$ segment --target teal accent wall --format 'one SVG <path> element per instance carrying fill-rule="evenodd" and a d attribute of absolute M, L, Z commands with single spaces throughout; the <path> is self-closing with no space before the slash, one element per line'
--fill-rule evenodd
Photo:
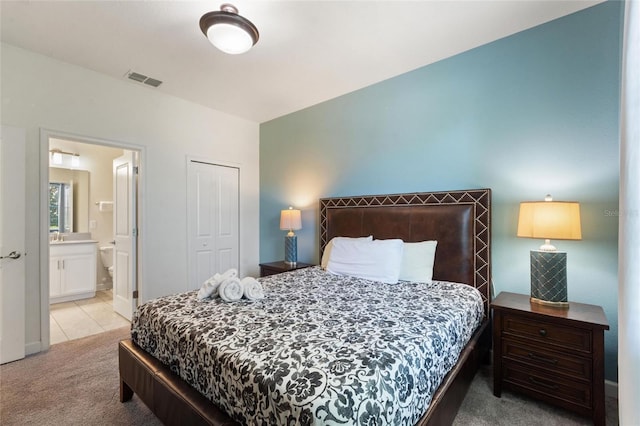
<path fill-rule="evenodd" d="M 283 260 L 285 232 L 279 230 L 279 211 L 291 205 L 302 210 L 302 228 L 298 233 L 298 261 L 319 263 L 318 199 L 323 197 L 478 188 L 491 188 L 493 197 L 492 236 L 492 264 L 495 293 L 506 291 L 529 294 L 529 250 L 538 248 L 542 241 L 515 237 L 520 201 L 542 200 L 548 192 L 557 200 L 580 201 L 583 237 L 581 241 L 556 241 L 557 248 L 568 252 L 568 289 L 570 301 L 603 305 L 612 330 L 606 332 L 606 379 L 617 382 L 617 248 L 619 164 L 619 114 L 623 2 L 610 1 L 314 106 L 262 124 L 260 128 L 260 261 Z"/>

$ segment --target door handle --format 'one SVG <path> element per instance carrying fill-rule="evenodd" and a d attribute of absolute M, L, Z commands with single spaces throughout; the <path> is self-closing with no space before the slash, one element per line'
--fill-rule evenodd
<path fill-rule="evenodd" d="M 0 260 L 3 259 L 18 259 L 21 257 L 21 253 L 16 251 L 13 251 L 8 254 L 9 255 L 4 256 L 0 256 Z"/>

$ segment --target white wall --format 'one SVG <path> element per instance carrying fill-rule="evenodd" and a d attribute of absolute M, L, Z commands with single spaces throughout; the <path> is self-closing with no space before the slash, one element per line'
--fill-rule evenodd
<path fill-rule="evenodd" d="M 143 150 L 141 204 L 143 219 L 140 235 L 142 279 L 140 283 L 141 301 L 167 294 L 185 290 L 187 281 L 186 158 L 190 156 L 235 164 L 240 167 L 240 231 L 241 237 L 240 274 L 258 274 L 259 152 L 259 125 L 255 123 L 170 96 L 127 80 L 120 80 L 1 43 L 1 123 L 27 129 L 26 199 L 27 213 L 26 247 L 27 253 L 27 325 L 26 340 L 28 350 L 38 347 L 41 340 L 39 248 L 40 240 L 40 145 L 39 136 L 41 128 L 140 146 Z"/>

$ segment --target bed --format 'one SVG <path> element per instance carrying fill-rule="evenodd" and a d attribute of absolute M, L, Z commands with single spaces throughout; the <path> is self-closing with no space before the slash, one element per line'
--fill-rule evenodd
<path fill-rule="evenodd" d="M 132 328 L 132 338 L 119 343 L 121 402 L 129 400 L 135 392 L 165 424 L 283 424 L 318 423 L 351 424 L 365 422 L 373 415 L 387 423 L 450 424 L 480 363 L 488 358 L 490 339 L 487 315 L 490 298 L 490 189 L 477 190 L 330 198 L 320 200 L 320 253 L 333 237 L 372 237 L 378 240 L 399 238 L 406 242 L 438 240 L 433 271 L 433 288 L 425 289 L 425 284 L 403 283 L 398 288 L 350 278 L 336 285 L 322 268 L 315 267 L 261 279 L 268 295 L 266 305 L 220 305 L 225 311 L 218 316 L 222 328 L 206 331 L 206 338 L 225 342 L 189 359 L 179 358 L 178 353 L 191 353 L 203 338 L 194 334 L 184 323 L 203 322 L 205 307 L 194 302 L 194 294 L 182 294 L 143 305 L 138 312 L 138 322 L 155 323 L 150 332 L 137 323 Z M 466 331 L 454 329 L 455 338 L 437 336 L 435 341 L 450 340 L 460 346 L 453 357 L 445 355 L 430 362 L 446 370 L 436 384 L 408 372 L 402 360 L 418 365 L 417 359 L 430 358 L 421 353 L 435 344 L 422 342 L 423 335 L 431 335 L 430 325 L 420 320 L 434 314 L 420 311 L 420 299 L 432 296 L 440 303 L 454 304 L 449 297 L 455 293 L 474 300 L 479 310 L 473 315 L 465 307 L 454 315 L 466 317 L 472 328 Z M 371 342 L 384 346 L 383 356 L 373 364 L 394 364 L 393 369 L 376 371 L 377 384 L 373 389 L 352 379 L 356 376 L 373 377 L 372 370 L 352 367 L 371 357 Z M 282 315 L 287 302 L 297 314 L 270 324 L 265 312 L 271 309 Z M 403 304 L 396 313 L 379 301 L 390 300 L 389 292 L 407 292 L 398 300 Z M 349 333 L 349 324 L 337 320 L 341 310 L 353 311 L 347 322 L 357 320 L 359 333 Z M 277 377 L 274 359 L 284 360 L 293 367 Z M 288 342 L 288 348 L 273 349 L 263 337 L 277 332 L 281 334 L 271 336 L 271 343 Z M 146 311 L 152 309 L 164 314 L 164 320 L 152 320 Z M 391 392 L 399 394 L 401 409 L 389 404 Z M 261 388 L 269 397 L 253 396 L 247 388 Z M 247 362 L 240 359 L 253 350 L 262 356 Z M 212 363 L 223 354 L 228 371 Z M 254 378 L 270 370 L 271 381 L 261 382 Z M 326 296 L 318 297 L 305 286 L 318 287 Z M 173 334 L 177 340 L 162 343 L 160 336 Z M 394 351 L 400 346 L 409 348 L 410 356 Z M 321 389 L 323 400 L 308 389 Z M 353 340 L 353 346 L 342 346 L 344 338 Z M 369 335 L 376 335 L 373 341 L 361 341 Z M 214 369 L 213 375 L 202 373 L 208 368 Z M 294 396 L 286 400 L 281 397 L 288 392 Z M 245 329 L 245 333 L 238 337 L 237 328 Z M 222 336 L 218 330 L 234 330 Z M 472 292 L 463 290 L 468 286 L 478 289 Z M 377 380 L 386 374 L 393 375 L 385 380 Z M 217 377 L 214 383 L 203 377 Z M 308 321 L 300 316 L 310 312 Z M 234 405 L 245 407 L 234 412 Z M 313 381 L 313 386 L 299 386 Z M 430 387 L 428 394 L 421 389 Z"/>

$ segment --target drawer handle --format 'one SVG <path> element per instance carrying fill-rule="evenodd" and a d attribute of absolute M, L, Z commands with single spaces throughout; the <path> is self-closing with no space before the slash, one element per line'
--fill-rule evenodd
<path fill-rule="evenodd" d="M 555 390 L 559 389 L 558 388 L 558 386 L 554 384 L 549 384 L 536 379 L 534 377 L 530 376 L 529 375 L 529 379 L 531 383 L 550 389 Z"/>
<path fill-rule="evenodd" d="M 556 365 L 558 361 L 557 359 L 540 356 L 530 352 L 529 354 L 528 352 L 528 357 L 533 360 L 535 360 L 552 364 Z"/>
<path fill-rule="evenodd" d="M 540 329 L 539 332 L 540 335 L 544 337 L 545 336 L 547 335 L 547 331 L 544 329 Z"/>

